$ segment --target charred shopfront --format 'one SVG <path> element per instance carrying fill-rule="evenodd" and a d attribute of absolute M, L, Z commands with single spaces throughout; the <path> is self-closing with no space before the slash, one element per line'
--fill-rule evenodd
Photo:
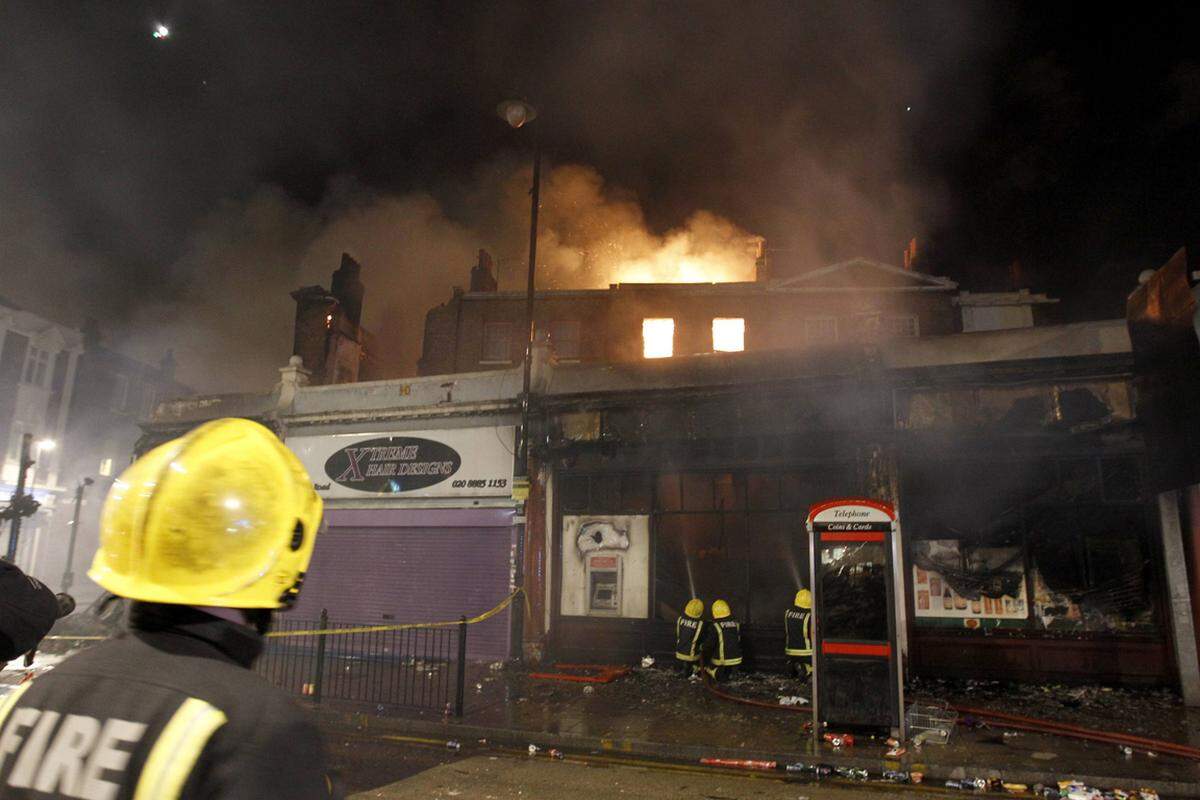
<path fill-rule="evenodd" d="M 544 634 L 531 625 L 525 632 L 558 661 L 626 663 L 648 653 L 669 658 L 674 621 L 689 597 L 727 600 L 742 621 L 748 667 L 781 668 L 784 614 L 799 586 L 810 586 L 804 519 L 810 505 L 830 498 L 861 495 L 894 503 L 899 514 L 906 598 L 902 640 L 910 672 L 922 675 L 1160 683 L 1175 682 L 1158 525 L 1141 480 L 1145 455 L 1136 430 L 1128 351 L 1114 324 L 1098 323 L 1047 330 L 962 335 L 877 349 L 686 358 L 604 371 L 589 366 L 557 366 L 544 402 L 548 430 L 540 460 L 547 525 L 545 543 L 530 541 L 527 574 L 544 576 Z"/>

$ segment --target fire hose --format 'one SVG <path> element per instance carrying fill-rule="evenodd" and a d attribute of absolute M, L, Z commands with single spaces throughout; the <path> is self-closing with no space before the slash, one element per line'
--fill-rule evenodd
<path fill-rule="evenodd" d="M 996 727 L 1055 735 L 1089 741 L 1093 741 L 1153 752 L 1164 753 L 1200 761 L 1200 748 L 1177 743 L 1121 733 L 1097 730 L 1050 720 L 1016 715 L 975 707 L 952 705 L 951 707 L 960 713 L 978 717 Z M 797 706 L 783 706 L 733 695 L 718 689 L 707 678 L 704 684 L 707 691 L 717 697 L 744 705 L 811 715 L 811 709 Z"/>
<path fill-rule="evenodd" d="M 996 727 L 1051 734 L 1084 740 L 1100 742 L 1150 751 L 1166 753 L 1192 759 L 1200 760 L 1200 749 L 1182 744 L 1121 733 L 1097 730 L 1075 725 L 1037 718 L 1020 716 L 986 709 L 959 705 L 950 706 L 960 713 L 978 717 Z"/>

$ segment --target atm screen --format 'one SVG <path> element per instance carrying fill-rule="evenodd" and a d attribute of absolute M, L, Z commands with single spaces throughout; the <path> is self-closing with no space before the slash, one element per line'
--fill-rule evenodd
<path fill-rule="evenodd" d="M 589 574 L 590 611 L 618 611 L 618 574 L 617 570 L 592 570 Z"/>
<path fill-rule="evenodd" d="M 841 640 L 887 641 L 889 637 L 886 580 L 887 553 L 883 542 L 849 542 L 844 545 L 825 547 L 820 550 L 820 563 L 818 568 L 822 601 L 822 616 L 820 622 L 823 638 Z"/>

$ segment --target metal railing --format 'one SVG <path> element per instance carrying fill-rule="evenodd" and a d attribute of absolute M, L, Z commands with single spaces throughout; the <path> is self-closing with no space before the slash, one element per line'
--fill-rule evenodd
<path fill-rule="evenodd" d="M 430 709 L 461 716 L 463 712 L 466 671 L 467 620 L 464 616 L 458 625 L 404 628 L 397 630 L 377 630 L 269 638 L 254 669 L 270 682 L 286 691 L 309 697 L 317 704 L 327 699 L 383 706 Z M 357 628 L 362 625 L 330 621 L 324 609 L 318 621 L 277 619 L 272 630 L 280 632 L 311 630 L 332 631 Z"/>

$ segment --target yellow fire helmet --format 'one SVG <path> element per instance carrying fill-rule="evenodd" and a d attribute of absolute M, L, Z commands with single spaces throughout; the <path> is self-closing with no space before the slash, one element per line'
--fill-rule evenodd
<path fill-rule="evenodd" d="M 102 513 L 99 548 L 87 575 L 103 588 L 119 596 L 149 602 L 251 609 L 287 607 L 294 603 L 311 557 L 324 506 L 302 464 L 268 428 L 247 419 L 226 418 L 210 422 L 145 454 L 120 475 L 106 499 Z"/>
<path fill-rule="evenodd" d="M 723 600 L 716 600 L 711 605 L 713 619 L 723 619 L 731 616 L 731 611 L 727 602 Z"/>
<path fill-rule="evenodd" d="M 811 609 L 812 605 L 812 596 L 810 590 L 801 588 L 795 595 L 794 604 L 797 607 L 805 609 Z"/>
<path fill-rule="evenodd" d="M 703 615 L 704 609 L 704 604 L 702 600 L 696 598 L 692 598 L 687 603 L 685 607 L 685 615 L 693 619 L 698 619 Z"/>

